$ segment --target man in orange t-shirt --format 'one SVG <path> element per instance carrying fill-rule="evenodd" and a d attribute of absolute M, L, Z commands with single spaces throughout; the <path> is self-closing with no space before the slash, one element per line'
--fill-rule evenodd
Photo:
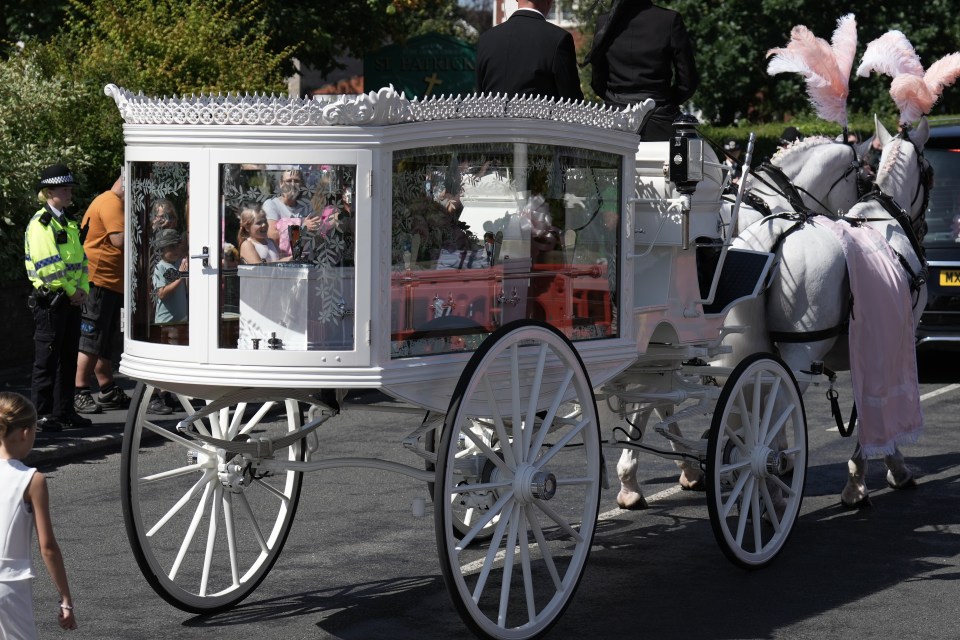
<path fill-rule="evenodd" d="M 77 413 L 98 413 L 105 409 L 127 409 L 131 399 L 115 383 L 113 375 L 113 363 L 122 350 L 120 335 L 120 314 L 123 303 L 124 186 L 122 174 L 110 189 L 94 199 L 83 217 L 81 228 L 84 237 L 84 248 L 88 261 L 90 293 L 83 307 L 81 322 L 81 337 L 78 357 L 74 406 Z M 96 398 L 92 397 L 90 383 L 93 374 L 96 378 L 101 391 Z"/>

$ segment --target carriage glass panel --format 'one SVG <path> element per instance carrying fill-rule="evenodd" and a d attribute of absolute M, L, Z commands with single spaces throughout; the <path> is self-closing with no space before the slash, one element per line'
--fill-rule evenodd
<path fill-rule="evenodd" d="M 129 200 L 130 222 L 127 226 L 131 239 L 130 274 L 130 333 L 133 340 L 164 344 L 189 345 L 189 261 L 188 256 L 189 162 L 130 162 Z"/>
<path fill-rule="evenodd" d="M 496 328 L 516 319 L 536 319 L 554 325 L 574 341 L 617 337 L 618 263 L 619 259 L 621 155 L 587 149 L 518 142 L 490 142 L 395 150 L 393 157 L 391 260 L 391 358 L 474 350 Z"/>
<path fill-rule="evenodd" d="M 346 351 L 354 349 L 355 258 L 353 197 L 357 173 L 355 165 L 310 164 L 221 164 L 220 169 L 220 226 L 219 347 L 231 349 L 309 350 Z M 257 231 L 265 226 L 267 235 Z"/>

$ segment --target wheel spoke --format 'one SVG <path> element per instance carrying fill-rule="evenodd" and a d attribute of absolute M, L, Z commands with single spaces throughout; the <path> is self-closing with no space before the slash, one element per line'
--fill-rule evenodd
<path fill-rule="evenodd" d="M 768 432 L 763 441 L 764 445 L 769 447 L 774 440 L 781 434 L 788 421 L 796 409 L 796 405 L 790 404 L 781 412 L 773 426 Z"/>
<path fill-rule="evenodd" d="M 509 603 L 510 588 L 517 544 L 518 544 L 519 505 L 514 504 L 510 514 L 509 532 L 507 536 L 507 543 L 504 549 L 505 554 L 504 559 L 504 565 L 502 571 L 502 577 L 500 597 L 500 604 L 498 614 L 498 626 L 502 627 L 506 627 L 506 619 Z"/>
<path fill-rule="evenodd" d="M 517 460 L 512 447 L 506 445 L 510 442 L 510 438 L 506 430 L 496 399 L 496 395 L 488 377 L 484 375 L 481 380 L 484 390 L 489 410 L 494 423 L 496 433 L 501 445 L 505 460 L 511 468 L 517 467 Z"/>
<path fill-rule="evenodd" d="M 542 447 L 546 437 L 549 432 L 549 426 L 554 423 L 554 419 L 561 403 L 567 392 L 569 385 L 573 378 L 574 371 L 567 371 L 563 380 L 557 392 L 554 396 L 553 401 L 545 416 L 535 441 L 529 450 L 528 455 L 534 457 L 536 452 Z"/>
<path fill-rule="evenodd" d="M 538 401 L 540 397 L 543 374 L 548 348 L 547 344 L 541 343 L 538 351 L 537 360 L 534 371 L 534 377 L 529 392 L 529 401 L 527 406 L 526 415 L 530 429 L 523 429 L 523 437 L 522 448 L 523 454 L 522 459 L 526 461 L 529 450 L 536 421 L 536 417 Z"/>
<path fill-rule="evenodd" d="M 549 518 L 571 537 L 573 541 L 578 543 L 583 541 L 581 533 L 572 527 L 563 516 L 559 515 L 546 501 L 538 500 L 533 503 Z"/>
<path fill-rule="evenodd" d="M 170 441 L 178 444 L 188 449 L 195 449 L 201 446 L 198 442 L 186 439 L 178 434 L 149 421 L 145 421 L 143 427 L 145 430 L 160 436 Z"/>
<path fill-rule="evenodd" d="M 223 487 L 219 485 L 214 488 L 214 495 L 211 501 L 207 540 L 204 554 L 202 574 L 200 591 L 200 595 L 206 595 L 209 584 L 210 569 L 213 561 L 213 555 L 215 547 L 218 518 L 218 507 L 223 495 Z"/>
<path fill-rule="evenodd" d="M 529 504 L 524 507 L 527 521 L 529 522 L 542 557 L 552 580 L 555 589 L 560 590 L 562 587 L 562 581 L 560 577 L 554 561 L 552 552 L 548 546 L 539 521 L 532 512 L 532 508 Z"/>
<path fill-rule="evenodd" d="M 480 575 L 477 580 L 477 583 L 473 590 L 473 599 L 474 603 L 479 602 L 491 573 L 496 565 L 497 556 L 500 554 L 500 545 L 507 530 L 507 526 L 510 522 L 510 517 L 502 517 L 494 530 L 486 556 L 483 561 L 483 566 L 480 567 Z M 457 548 L 457 553 L 462 553 L 466 545 Z"/>
<path fill-rule="evenodd" d="M 751 502 L 755 484 L 751 481 L 744 486 L 743 494 L 737 519 L 738 523 L 736 535 L 736 542 L 738 546 L 742 547 L 746 525 L 749 519 L 749 509 Z M 751 478 L 748 474 L 746 478 Z"/>
<path fill-rule="evenodd" d="M 759 553 L 763 549 L 762 528 L 762 516 L 760 504 L 759 487 L 762 483 L 758 481 L 755 485 L 751 497 L 750 510 L 752 514 L 752 524 L 754 543 L 754 552 Z"/>
<path fill-rule="evenodd" d="M 763 500 L 763 504 L 770 522 L 776 533 L 781 532 L 781 523 L 778 515 L 776 511 L 773 499 L 769 492 L 769 488 L 766 483 L 760 483 L 760 492 Z"/>
<path fill-rule="evenodd" d="M 766 403 L 760 423 L 760 428 L 758 434 L 758 441 L 763 442 L 767 441 L 767 436 L 770 425 L 771 418 L 776 404 L 775 400 L 778 396 L 778 391 L 782 380 L 778 377 L 773 380 L 772 386 L 768 389 L 765 397 Z"/>
<path fill-rule="evenodd" d="M 256 517 L 245 494 L 240 494 L 239 497 L 240 504 L 252 532 L 262 552 L 265 553 L 269 551 L 269 546 L 263 534 Z"/>
<path fill-rule="evenodd" d="M 560 453 L 569 442 L 583 431 L 586 426 L 593 426 L 592 419 L 585 418 L 574 425 L 570 432 L 565 435 L 556 443 L 550 446 L 549 451 L 535 461 L 534 466 L 539 469 L 541 469 Z"/>
<path fill-rule="evenodd" d="M 516 512 L 519 523 L 518 533 L 520 538 L 519 545 L 520 557 L 524 587 L 524 593 L 527 606 L 528 623 L 536 620 L 536 606 L 533 589 L 533 578 L 531 568 L 530 550 L 529 545 L 528 527 L 525 510 L 517 505 Z"/>
<path fill-rule="evenodd" d="M 232 494 L 228 492 L 224 492 L 222 503 L 224 519 L 231 573 L 231 582 L 234 587 L 239 583 L 239 570 L 237 552 L 237 545 L 235 525 L 232 504 Z"/>
<path fill-rule="evenodd" d="M 257 411 L 235 435 L 248 435 L 253 429 L 253 428 L 259 425 L 261 421 L 271 409 L 275 406 L 275 402 L 270 401 L 264 403 Z M 242 418 L 243 414 L 238 410 L 238 414 Z"/>
<path fill-rule="evenodd" d="M 151 537 L 164 526 L 175 515 L 202 489 L 207 490 L 214 475 L 211 471 L 206 471 L 198 481 L 168 510 L 164 516 L 159 519 L 151 529 L 146 532 L 146 537 Z"/>
<path fill-rule="evenodd" d="M 139 484 L 144 485 L 159 481 L 192 474 L 210 468 L 210 465 L 197 463 L 176 468 L 163 472 L 142 477 L 139 480 Z"/>
<path fill-rule="evenodd" d="M 738 392 L 737 399 L 737 403 L 740 411 L 741 427 L 743 434 L 743 442 L 755 442 L 755 438 L 752 433 L 752 427 L 753 417 L 750 411 L 746 405 L 746 398 L 742 389 Z"/>
<path fill-rule="evenodd" d="M 175 579 L 181 565 L 188 549 L 193 540 L 202 517 L 211 492 L 211 484 L 207 484 L 204 488 L 203 494 L 198 504 L 187 531 L 182 541 L 179 551 L 168 576 L 171 580 Z"/>
<path fill-rule="evenodd" d="M 270 493 L 280 500 L 285 507 L 289 504 L 289 497 L 275 487 L 259 478 L 254 478 L 252 481 L 252 485 L 263 489 Z"/>
<path fill-rule="evenodd" d="M 509 346 L 510 365 L 512 420 L 514 437 L 512 443 L 515 460 L 520 461 L 524 460 L 522 437 L 517 437 L 517 432 L 523 428 L 522 417 L 522 407 L 520 397 L 519 345 L 515 343 Z"/>
<path fill-rule="evenodd" d="M 484 456 L 497 466 L 500 470 L 508 474 L 512 475 L 514 469 L 516 465 L 511 465 L 500 458 L 483 440 L 481 434 L 475 433 L 473 429 L 466 429 L 461 432 L 474 443 Z"/>
<path fill-rule="evenodd" d="M 725 468 L 725 472 L 728 468 L 731 471 L 739 468 L 745 470 L 738 475 L 736 483 L 730 492 L 727 500 L 722 504 L 721 517 L 727 518 L 741 496 L 745 486 L 751 476 L 747 469 L 749 466 L 749 462 L 742 462 L 737 465 L 731 465 Z"/>
<path fill-rule="evenodd" d="M 458 551 L 466 548 L 485 527 L 489 524 L 499 515 L 503 515 L 504 508 L 508 502 L 512 502 L 514 497 L 513 491 L 511 490 L 504 493 L 482 518 L 465 534 L 457 547 Z"/>

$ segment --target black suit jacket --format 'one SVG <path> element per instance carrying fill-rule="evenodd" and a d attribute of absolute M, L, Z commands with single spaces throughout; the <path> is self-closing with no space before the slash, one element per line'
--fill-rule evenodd
<path fill-rule="evenodd" d="M 583 99 L 577 70 L 575 49 L 571 33 L 548 22 L 538 12 L 520 9 L 514 12 L 507 21 L 483 33 L 480 37 L 477 49 L 477 90 L 481 92 L 504 93 L 512 97 L 516 94 L 539 95 L 557 98 Z"/>
<path fill-rule="evenodd" d="M 692 45 L 680 15 L 676 12 L 653 5 L 649 0 L 622 0 L 615 4 L 610 13 L 601 15 L 598 19 L 594 45 L 588 57 L 593 66 L 591 85 L 598 96 L 608 104 L 623 106 L 637 103 L 647 98 L 653 98 L 659 107 L 676 108 L 693 96 L 699 82 Z"/>

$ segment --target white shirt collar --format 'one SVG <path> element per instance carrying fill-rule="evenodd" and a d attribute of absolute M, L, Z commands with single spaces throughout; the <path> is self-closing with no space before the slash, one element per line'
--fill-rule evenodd
<path fill-rule="evenodd" d="M 517 8 L 514 13 L 523 11 L 526 12 L 531 12 L 545 18 L 544 14 L 539 11 L 539 10 L 532 8 Z"/>

